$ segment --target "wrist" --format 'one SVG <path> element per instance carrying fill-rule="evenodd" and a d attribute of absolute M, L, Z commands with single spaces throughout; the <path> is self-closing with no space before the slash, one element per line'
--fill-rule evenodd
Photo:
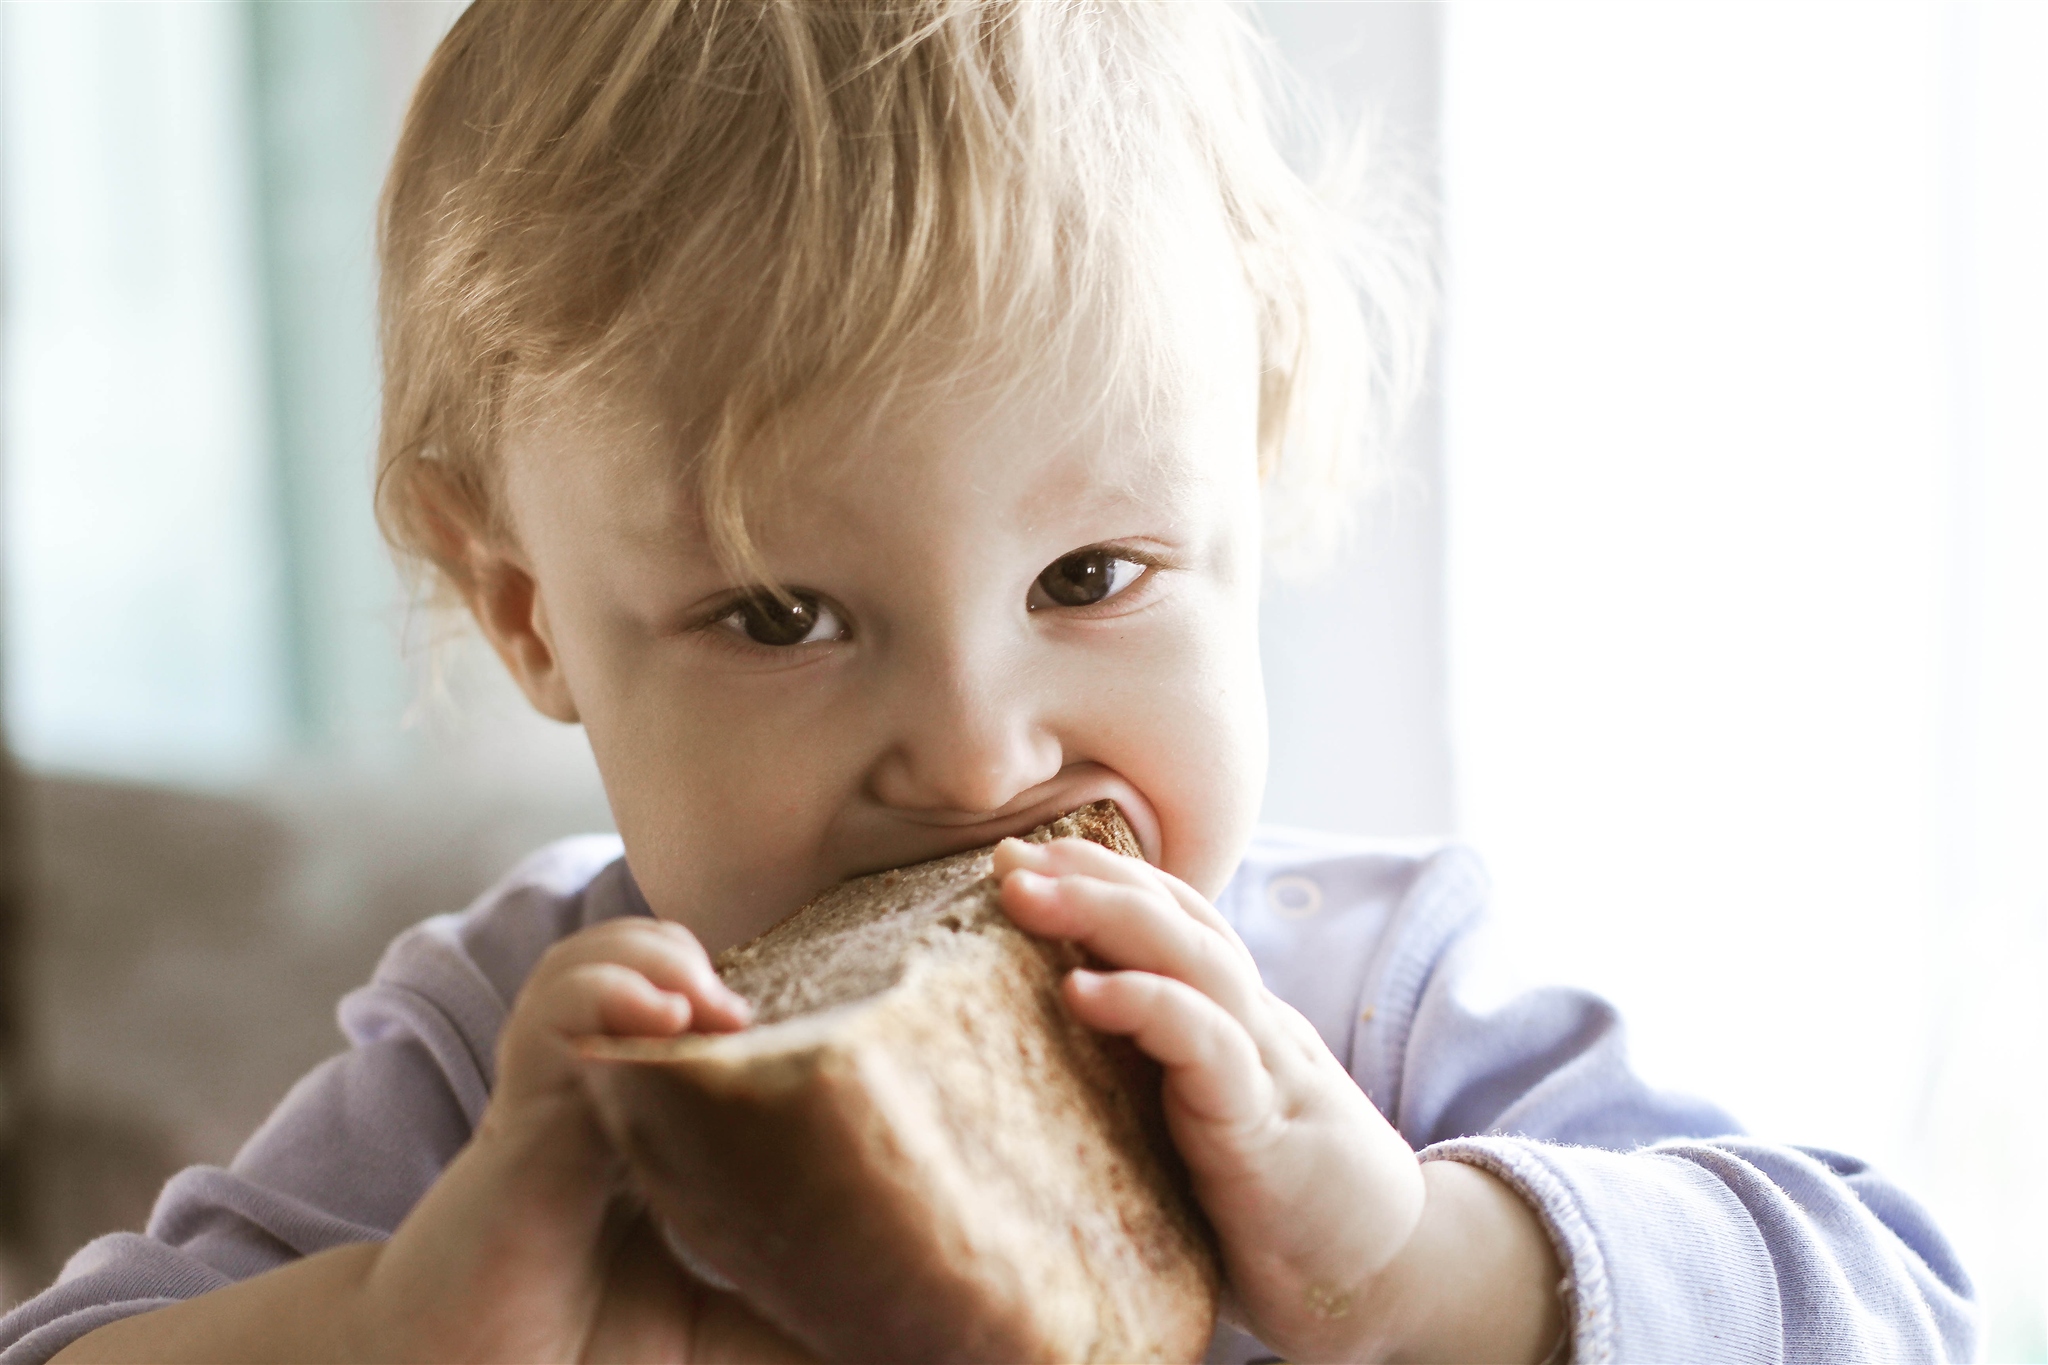
<path fill-rule="evenodd" d="M 393 1360 L 403 1357 L 402 1339 L 393 1333 L 393 1316 L 379 1294 L 379 1266 L 390 1243 L 386 1240 L 339 1247 L 318 1254 L 333 1261 L 331 1276 L 331 1316 L 336 1336 L 335 1359 L 351 1361 Z"/>
<path fill-rule="evenodd" d="M 536 1094 L 514 1095 L 500 1092 L 489 1101 L 470 1140 L 451 1166 L 465 1165 L 516 1201 L 545 1200 L 560 1214 L 580 1209 L 597 1216 L 617 1191 L 624 1176 L 624 1165 L 603 1131 L 580 1084 Z"/>
<path fill-rule="evenodd" d="M 575 1249 L 594 1246 L 625 1184 L 625 1167 L 586 1111 L 572 1111 L 544 1117 L 525 1105 L 516 1111 L 487 1112 L 472 1139 L 457 1155 L 415 1211 L 416 1216 L 432 1204 L 438 1240 L 459 1229 L 459 1237 L 501 1250 L 519 1246 L 519 1255 L 576 1254 Z"/>
<path fill-rule="evenodd" d="M 365 1269 L 363 1289 L 365 1331 L 400 1349 L 374 1352 L 368 1358 L 433 1357 L 474 1325 L 465 1322 L 476 1302 L 500 1299 L 515 1286 L 547 1282 L 568 1302 L 591 1300 L 598 1289 L 598 1253 L 623 1169 L 586 1116 L 582 1125 L 568 1105 L 551 1115 L 533 1104 L 501 1105 L 494 1098 L 474 1133 Z"/>
<path fill-rule="evenodd" d="M 1514 1189 L 1481 1168 L 1452 1159 L 1423 1163 L 1425 1198 L 1422 1213 L 1404 1246 L 1368 1289 L 1370 1334 L 1357 1344 L 1356 1359 L 1388 1362 L 1457 1359 L 1513 1360 L 1538 1365 L 1552 1356 L 1566 1326 L 1559 1286 L 1563 1274 L 1540 1216 Z"/>
<path fill-rule="evenodd" d="M 388 1329 L 391 1319 L 370 1288 L 374 1268 L 382 1253 L 383 1243 L 357 1243 L 330 1248 L 210 1292 L 108 1323 L 73 1341 L 52 1359 L 57 1362 L 144 1363 L 151 1365 L 232 1360 L 291 1360 L 312 1363 L 421 1358 L 422 1352 L 407 1349 Z"/>

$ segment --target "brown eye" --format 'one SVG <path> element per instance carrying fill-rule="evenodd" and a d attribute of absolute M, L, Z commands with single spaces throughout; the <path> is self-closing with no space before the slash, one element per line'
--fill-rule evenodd
<path fill-rule="evenodd" d="M 1064 556 L 1045 569 L 1036 580 L 1026 605 L 1033 609 L 1048 606 L 1080 607 L 1099 603 L 1125 590 L 1145 572 L 1145 566 L 1107 550 L 1087 550 Z"/>
<path fill-rule="evenodd" d="M 844 625 L 833 608 L 808 594 L 795 594 L 786 600 L 768 592 L 757 592 L 742 600 L 717 624 L 760 645 L 779 648 L 841 639 L 846 633 Z"/>

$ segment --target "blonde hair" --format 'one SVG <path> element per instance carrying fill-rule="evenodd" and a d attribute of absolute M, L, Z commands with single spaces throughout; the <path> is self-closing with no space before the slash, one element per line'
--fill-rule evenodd
<path fill-rule="evenodd" d="M 376 488 L 378 519 L 394 550 L 444 587 L 465 591 L 469 538 L 504 534 L 496 457 L 505 429 L 540 395 L 597 402 L 628 379 L 661 373 L 686 397 L 678 476 L 692 480 L 712 538 L 731 564 L 753 568 L 747 510 L 777 463 L 772 432 L 778 415 L 826 395 L 897 392 L 914 380 L 996 383 L 1019 366 L 1096 346 L 1105 386 L 1130 382 L 1162 340 L 1156 241 L 1191 205 L 1220 219 L 1256 306 L 1262 370 L 1258 460 L 1280 519 L 1312 537 L 1381 466 L 1377 456 L 1418 369 L 1428 268 L 1415 234 L 1347 217 L 1286 166 L 1266 125 L 1259 38 L 1218 0 L 476 0 L 441 44 L 417 89 L 384 194 L 380 230 L 384 402 Z"/>

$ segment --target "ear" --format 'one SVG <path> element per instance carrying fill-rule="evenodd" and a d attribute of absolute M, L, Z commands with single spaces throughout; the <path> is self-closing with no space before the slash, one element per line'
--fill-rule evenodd
<path fill-rule="evenodd" d="M 541 593 L 530 569 L 512 554 L 471 541 L 467 599 L 475 620 L 531 704 L 542 714 L 565 724 L 581 720 L 561 666 Z"/>

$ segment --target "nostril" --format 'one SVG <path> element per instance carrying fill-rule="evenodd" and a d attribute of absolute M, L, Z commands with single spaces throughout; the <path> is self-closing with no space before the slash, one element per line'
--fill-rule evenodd
<path fill-rule="evenodd" d="M 1027 732 L 991 736 L 970 726 L 933 727 L 900 741 L 879 760 L 868 781 L 868 790 L 884 804 L 903 810 L 991 820 L 1016 804 L 1020 797 L 1057 776 L 1064 761 L 1060 746 Z"/>

